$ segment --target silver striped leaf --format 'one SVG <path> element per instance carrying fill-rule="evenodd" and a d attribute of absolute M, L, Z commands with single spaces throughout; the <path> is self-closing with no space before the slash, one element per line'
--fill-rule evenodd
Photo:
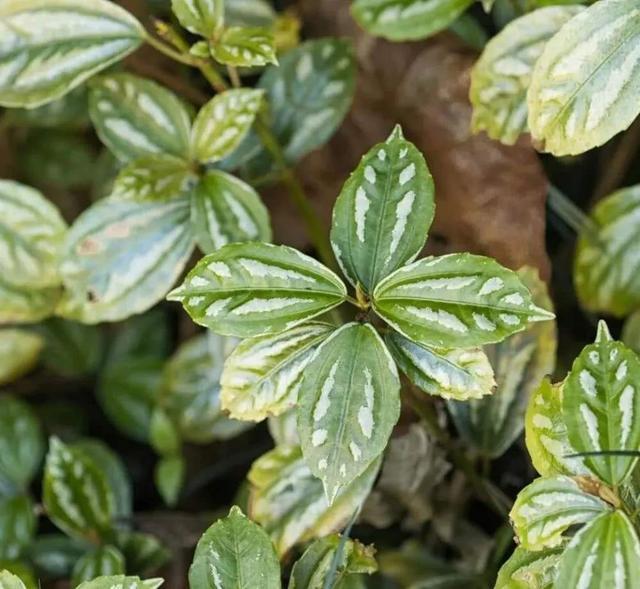
<path fill-rule="evenodd" d="M 67 227 L 57 208 L 39 192 L 27 186 L 8 180 L 0 180 L 0 275 L 3 282 L 7 282 L 16 287 L 27 287 L 37 289 L 59 285 L 57 266 L 61 247 L 65 237 Z"/>
<path fill-rule="evenodd" d="M 363 502 L 369 493 L 379 470 L 381 459 L 376 460 L 356 479 L 336 497 L 333 503 L 329 505 L 320 480 L 312 474 L 302 455 L 301 449 L 296 446 L 278 446 L 255 461 L 248 475 L 250 485 L 250 514 L 270 535 L 280 556 L 284 555 L 294 546 L 341 530 Z"/>
<path fill-rule="evenodd" d="M 230 243 L 249 241 L 259 241 L 270 242 L 272 237 L 269 214 L 258 193 L 247 183 L 225 172 L 214 170 L 208 172 L 202 177 L 194 188 L 191 195 L 191 223 L 194 236 L 199 248 L 205 253 L 211 253 Z"/>
<path fill-rule="evenodd" d="M 225 9 L 224 0 L 171 0 L 172 9 L 182 26 L 191 32 L 206 38 L 211 38 L 224 24 Z"/>
<path fill-rule="evenodd" d="M 12 560 L 18 560 L 30 547 L 35 538 L 36 526 L 36 507 L 28 494 L 21 494 L 14 496 L 0 496 L 0 535 L 4 541 L 0 545 L 0 557 L 3 561 Z M 0 589 L 2 589 L 2 585 L 0 581 Z"/>
<path fill-rule="evenodd" d="M 523 132 L 527 132 L 527 92 L 535 64 L 549 39 L 556 34 L 563 24 L 584 8 L 570 4 L 569 6 L 549 6 L 538 9 L 513 20 L 488 42 L 472 71 L 471 78 L 470 98 L 473 106 L 472 127 L 474 132 L 485 131 L 492 138 L 512 146 Z"/>
<path fill-rule="evenodd" d="M 23 329 L 12 329 L 0 329 L 0 386 L 7 384 L 22 377 L 35 367 L 38 362 L 44 343 L 43 338 L 39 335 Z"/>
<path fill-rule="evenodd" d="M 211 56 L 219 63 L 236 67 L 258 67 L 278 63 L 276 52 L 274 35 L 269 29 L 260 27 L 229 27 L 223 32 L 218 40 L 211 42 L 210 47 Z"/>
<path fill-rule="evenodd" d="M 89 581 L 84 582 L 76 588 L 79 589 L 112 589 L 116 588 L 137 589 L 156 589 L 164 584 L 164 580 L 160 578 L 155 578 L 143 580 L 136 576 L 114 575 L 109 576 L 101 576 Z"/>
<path fill-rule="evenodd" d="M 538 550 L 560 546 L 565 538 L 565 533 L 570 527 L 589 522 L 604 512 L 610 511 L 611 507 L 600 498 L 584 491 L 574 479 L 566 476 L 559 475 L 552 477 L 545 477 L 536 479 L 519 493 L 510 514 L 510 518 L 520 546 L 528 550 Z"/>
<path fill-rule="evenodd" d="M 400 383 L 395 363 L 384 343 L 371 324 L 349 323 L 338 329 L 318 347 L 313 358 L 306 368 L 299 394 L 298 429 L 305 460 L 314 475 L 321 479 L 328 499 L 331 504 L 341 491 L 354 481 L 384 450 L 400 413 Z"/>
<path fill-rule="evenodd" d="M 108 544 L 86 552 L 78 561 L 74 566 L 71 578 L 72 585 L 76 587 L 85 581 L 89 581 L 101 576 L 124 574 L 125 570 L 125 558 L 118 548 Z"/>
<path fill-rule="evenodd" d="M 16 287 L 4 281 L 0 278 L 0 324 L 17 323 L 35 323 L 52 315 L 57 306 L 62 293 L 61 287 L 56 287 L 41 289 L 35 289 L 28 287 Z"/>
<path fill-rule="evenodd" d="M 640 12 L 636 0 L 602 0 L 573 16 L 547 44 L 535 67 L 528 95 L 529 125 L 533 136 L 545 150 L 557 156 L 579 154 L 608 141 L 611 137 L 627 128 L 640 112 L 637 96 L 640 91 Z"/>
<path fill-rule="evenodd" d="M 268 417 L 281 415 L 296 406 L 300 387 L 304 372 L 317 347 L 330 335 L 334 328 L 326 323 L 309 322 L 278 334 L 262 336 L 243 340 L 225 361 L 221 382 L 221 396 L 223 409 L 236 419 L 252 421 L 260 421 Z"/>
<path fill-rule="evenodd" d="M 613 341 L 605 323 L 601 321 L 595 343 L 585 347 L 575 361 L 563 387 L 562 415 L 566 423 L 570 443 L 579 452 L 593 452 L 615 450 L 630 450 L 637 451 L 640 446 L 640 358 L 621 342 Z M 638 458 L 626 456 L 589 456 L 585 458 L 585 465 L 602 480 L 612 485 L 618 485 L 629 474 Z"/>
<path fill-rule="evenodd" d="M 582 529 L 574 536 L 562 555 L 554 588 L 599 589 L 640 589 L 640 578 L 637 573 L 640 566 L 640 542 L 634 525 L 622 511 L 615 511 L 600 516 Z"/>
<path fill-rule="evenodd" d="M 373 292 L 372 303 L 377 314 L 403 335 L 419 343 L 446 348 L 471 347 L 501 341 L 507 336 L 525 329 L 530 322 L 553 319 L 553 314 L 536 306 L 532 301 L 531 294 L 516 273 L 503 267 L 491 258 L 464 253 L 425 258 L 398 270 L 379 283 Z"/>
<path fill-rule="evenodd" d="M 385 142 L 375 145 L 363 158 L 344 186 L 334 208 L 331 235 L 331 245 L 342 270 L 354 286 L 361 285 L 365 292 L 371 292 L 379 281 L 407 262 L 413 261 L 423 248 L 434 216 L 434 184 L 424 158 L 411 142 L 404 139 L 401 128 L 397 126 Z"/>
<path fill-rule="evenodd" d="M 8 107 L 36 107 L 61 97 L 75 88 L 95 73 L 120 60 L 140 46 L 146 35 L 142 25 L 128 12 L 112 2 L 104 0 L 3 0 L 0 4 L 0 37 L 3 41 L 0 51 L 0 105 Z"/>
<path fill-rule="evenodd" d="M 256 242 L 230 244 L 203 258 L 188 275 L 182 285 L 167 295 L 167 299 L 181 302 L 194 321 L 222 335 L 249 337 L 282 332 L 328 311 L 342 303 L 346 296 L 346 288 L 338 276 L 314 259 L 289 247 Z"/>
<path fill-rule="evenodd" d="M 186 198 L 160 203 L 143 203 L 109 198 L 96 202 L 75 221 L 68 234 L 62 262 L 60 268 L 66 291 L 58 310 L 62 316 L 85 323 L 116 321 L 147 310 L 164 297 L 167 291 L 182 272 L 194 246 L 189 227 L 189 202 Z"/>
<path fill-rule="evenodd" d="M 562 549 L 547 549 L 539 551 L 528 551 L 521 547 L 517 547 L 509 558 L 500 569 L 494 589 L 552 589 L 557 572 L 562 552 Z"/>

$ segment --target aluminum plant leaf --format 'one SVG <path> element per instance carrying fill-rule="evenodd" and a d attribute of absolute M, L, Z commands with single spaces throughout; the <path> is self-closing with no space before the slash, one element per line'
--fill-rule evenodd
<path fill-rule="evenodd" d="M 281 415 L 296 406 L 304 372 L 316 349 L 332 332 L 334 328 L 326 323 L 309 322 L 278 334 L 246 339 L 239 344 L 225 362 L 221 380 L 221 395 L 223 408 L 234 418 L 243 420 L 260 421 L 268 417 Z"/>
<path fill-rule="evenodd" d="M 191 223 L 197 244 L 204 253 L 211 253 L 230 243 L 248 241 L 259 241 L 270 242 L 272 237 L 269 215 L 257 192 L 247 183 L 231 175 L 221 171 L 210 171 L 202 178 L 192 191 L 191 200 Z"/>
<path fill-rule="evenodd" d="M 123 555 L 115 546 L 109 545 L 104 545 L 86 553 L 75 563 L 73 570 L 71 580 L 73 586 L 77 586 L 86 581 L 90 581 L 100 576 L 124 574 L 125 570 L 125 560 Z"/>
<path fill-rule="evenodd" d="M 234 506 L 227 517 L 216 522 L 204 533 L 197 545 L 193 562 L 189 572 L 189 584 L 192 589 L 202 589 L 218 587 L 222 589 L 281 589 L 280 565 L 272 543 L 265 531 L 245 516 L 239 508 Z"/>
<path fill-rule="evenodd" d="M 156 589 L 164 583 L 164 579 L 154 578 L 146 580 L 142 580 L 136 576 L 112 575 L 110 576 L 102 576 L 92 580 L 84 582 L 75 589 L 117 589 L 121 588 L 132 589 Z"/>
<path fill-rule="evenodd" d="M 35 506 L 31 498 L 26 493 L 12 497 L 0 498 L 0 536 L 4 540 L 0 546 L 0 560 L 17 560 L 34 539 L 36 528 L 36 517 Z"/>
<path fill-rule="evenodd" d="M 146 35 L 143 27 L 131 14 L 117 5 L 106 0 L 3 0 L 0 10 L 0 38 L 4 39 L 0 52 L 0 105 L 7 107 L 36 107 L 61 97 L 78 86 L 92 75 L 118 61 L 139 47 Z"/>
<path fill-rule="evenodd" d="M 509 558 L 500 569 L 494 589 L 552 589 L 554 580 L 556 576 L 562 552 L 562 549 L 547 549 L 539 551 L 528 551 L 521 547 L 517 547 Z"/>
<path fill-rule="evenodd" d="M 229 27 L 221 34 L 219 39 L 211 43 L 210 48 L 211 55 L 219 63 L 236 67 L 253 67 L 264 66 L 268 64 L 277 64 L 274 35 L 269 29 L 260 27 Z"/>
<path fill-rule="evenodd" d="M 635 185 L 615 192 L 598 203 L 590 215 L 598 228 L 595 234 L 584 229 L 580 235 L 577 247 L 574 268 L 574 283 L 581 306 L 591 311 L 608 313 L 620 317 L 625 316 L 640 307 L 640 245 L 637 239 L 638 229 L 640 225 L 640 185 Z"/>
<path fill-rule="evenodd" d="M 28 287 L 28 289 L 40 289 L 57 285 L 59 281 L 57 270 L 57 263 L 67 227 L 57 208 L 39 192 L 25 185 L 7 180 L 0 180 L 0 273 L 2 280 L 16 287 Z"/>
<path fill-rule="evenodd" d="M 55 287 L 40 289 L 36 289 L 29 287 L 17 287 L 3 280 L 0 275 L 0 324 L 15 323 L 34 323 L 46 318 L 54 312 L 62 292 L 61 288 Z"/>
<path fill-rule="evenodd" d="M 622 343 L 613 341 L 605 323 L 601 321 L 595 343 L 585 347 L 575 361 L 563 387 L 562 414 L 567 426 L 568 436 L 573 447 L 579 452 L 618 450 L 638 450 L 640 443 L 640 396 L 638 389 L 640 378 L 640 358 Z M 587 456 L 584 464 L 602 480 L 612 485 L 617 485 L 630 473 L 638 458 L 626 456 Z"/>
<path fill-rule="evenodd" d="M 531 294 L 518 275 L 490 258 L 465 253 L 425 258 L 399 269 L 380 282 L 373 292 L 372 302 L 375 312 L 400 333 L 417 342 L 444 348 L 471 347 L 499 341 L 526 328 L 529 322 L 553 319 L 553 314 L 536 306 L 532 301 Z"/>
<path fill-rule="evenodd" d="M 130 570 L 139 574 L 147 574 L 157 570 L 166 565 L 171 559 L 171 554 L 168 549 L 154 535 L 145 533 L 125 530 L 120 530 L 116 532 L 115 543 L 125 557 L 126 564 Z"/>
<path fill-rule="evenodd" d="M 339 494 L 329 506 L 321 481 L 313 475 L 303 457 L 301 449 L 296 446 L 278 446 L 255 461 L 247 478 L 251 484 L 250 495 L 250 516 L 263 526 L 270 535 L 280 556 L 284 555 L 296 544 L 322 537 L 342 529 L 368 495 L 378 472 L 381 460 L 375 460 L 364 473 Z"/>
<path fill-rule="evenodd" d="M 357 478 L 384 450 L 400 413 L 400 383 L 395 362 L 374 327 L 370 324 L 350 323 L 338 329 L 319 346 L 306 368 L 299 392 L 298 427 L 304 457 L 314 475 L 322 480 L 327 498 L 332 503 L 340 492 Z"/>
<path fill-rule="evenodd" d="M 328 311 L 343 302 L 346 296 L 346 288 L 338 276 L 314 259 L 286 246 L 276 246 L 257 242 L 232 244 L 204 257 L 187 276 L 183 284 L 168 295 L 169 300 L 180 301 L 194 321 L 222 335 L 241 337 L 250 337 L 283 331 Z"/>
<path fill-rule="evenodd" d="M 23 581 L 16 575 L 7 570 L 0 570 L 0 589 L 27 589 L 27 588 Z"/>
<path fill-rule="evenodd" d="M 519 545 L 528 550 L 538 550 L 560 546 L 565 538 L 564 533 L 572 526 L 587 523 L 604 512 L 608 511 L 612 508 L 598 497 L 585 492 L 573 478 L 562 475 L 551 477 L 544 477 L 536 479 L 519 493 L 510 514 L 511 520 L 519 541 Z"/>
<path fill-rule="evenodd" d="M 472 4 L 474 0 L 356 0 L 352 5 L 352 13 L 357 22 L 370 33 L 394 41 L 424 39 L 446 28 L 451 24 Z"/>
<path fill-rule="evenodd" d="M 385 142 L 375 145 L 363 158 L 344 186 L 334 208 L 331 235 L 331 245 L 342 270 L 354 286 L 361 285 L 365 292 L 371 292 L 379 281 L 401 266 L 415 259 L 424 246 L 434 215 L 434 183 L 423 156 L 415 146 L 403 138 L 401 127 L 397 126 Z"/>
<path fill-rule="evenodd" d="M 90 115 L 94 126 L 101 140 L 120 161 L 127 162 L 143 157 L 156 154 L 166 154 L 182 157 L 188 157 L 191 126 L 191 113 L 185 104 L 169 90 L 150 80 L 126 73 L 117 73 L 98 77 L 90 83 Z"/>
<path fill-rule="evenodd" d="M 473 132 L 485 131 L 492 138 L 512 146 L 521 134 L 527 131 L 527 92 L 531 79 L 533 69 L 547 42 L 566 22 L 580 11 L 583 7 L 570 5 L 543 7 L 513 20 L 488 42 L 472 71 L 471 76 L 470 99 L 473 106 L 472 127 Z"/>
<path fill-rule="evenodd" d="M 640 107 L 636 98 L 640 90 L 640 11 L 635 0 L 602 0 L 582 11 L 565 24 L 547 44 L 534 69 L 527 100 L 529 112 L 528 124 L 534 138 L 541 143 L 543 149 L 557 156 L 579 154 L 608 141 L 611 137 L 627 128 L 640 112 Z"/>
<path fill-rule="evenodd" d="M 246 26 L 251 27 L 256 26 L 260 26 L 264 27 L 273 25 L 277 18 L 277 13 L 268 0 L 225 0 L 225 17 L 228 24 L 236 26 Z"/>
<path fill-rule="evenodd" d="M 146 310 L 162 299 L 181 273 L 194 247 L 189 224 L 189 201 L 185 198 L 159 203 L 138 202 L 109 198 L 99 201 L 86 210 L 74 223 L 68 234 L 60 270 L 67 291 L 58 311 L 63 316 L 86 323 L 116 321 Z"/>
<path fill-rule="evenodd" d="M 18 379 L 29 372 L 37 363 L 44 345 L 44 341 L 38 334 L 22 329 L 0 329 L 0 386 L 4 385 Z"/>
<path fill-rule="evenodd" d="M 225 9 L 224 0 L 171 0 L 172 9 L 179 21 L 181 25 L 192 33 L 208 38 L 212 37 L 224 24 Z"/>

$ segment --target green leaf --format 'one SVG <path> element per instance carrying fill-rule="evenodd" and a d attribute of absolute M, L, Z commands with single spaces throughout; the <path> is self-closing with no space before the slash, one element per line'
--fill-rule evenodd
<path fill-rule="evenodd" d="M 224 0 L 171 0 L 172 9 L 182 26 L 194 34 L 198 34 L 206 38 L 212 37 L 224 25 Z"/>
<path fill-rule="evenodd" d="M 193 562 L 189 572 L 189 584 L 192 589 L 206 589 L 210 588 L 231 589 L 281 589 L 280 566 L 273 545 L 265 531 L 247 518 L 238 507 L 233 507 L 227 517 L 216 522 L 204 533 L 197 545 Z"/>
<path fill-rule="evenodd" d="M 626 345 L 637 353 L 640 353 L 640 309 L 631 314 L 625 321 L 622 332 L 621 338 L 623 342 Z"/>
<path fill-rule="evenodd" d="M 140 46 L 146 34 L 140 23 L 128 12 L 112 2 L 99 0 L 5 0 L 0 8 L 0 36 L 3 40 L 0 56 L 2 71 L 0 78 L 0 104 L 7 107 L 35 107 L 59 98 L 75 88 L 95 73 L 120 60 Z"/>
<path fill-rule="evenodd" d="M 562 556 L 554 587 L 561 588 L 599 589 L 605 587 L 614 587 L 622 589 L 638 589 L 640 582 L 637 573 L 640 562 L 640 545 L 635 528 L 623 512 L 616 511 L 602 515 L 581 530 L 575 535 Z"/>
<path fill-rule="evenodd" d="M 220 63 L 236 67 L 254 67 L 264 66 L 270 63 L 277 64 L 274 35 L 270 30 L 260 27 L 247 28 L 243 27 L 228 27 L 222 34 L 219 39 L 211 43 L 210 49 L 212 57 Z"/>
<path fill-rule="evenodd" d="M 33 369 L 38 362 L 44 343 L 41 337 L 28 331 L 19 329 L 0 329 L 0 386 L 19 379 Z"/>
<path fill-rule="evenodd" d="M 15 286 L 6 281 L 0 275 L 0 323 L 33 323 L 41 320 L 51 315 L 57 306 L 62 290 L 57 287 L 38 289 Z"/>
<path fill-rule="evenodd" d="M 201 108 L 194 123 L 191 138 L 191 151 L 194 158 L 203 163 L 213 163 L 222 159 L 230 154 L 239 144 L 249 131 L 262 104 L 264 91 L 257 89 L 232 89 L 219 94 Z"/>
<path fill-rule="evenodd" d="M 351 283 L 355 286 L 359 284 L 367 292 L 371 292 L 380 280 L 408 262 L 413 261 L 424 246 L 434 213 L 434 187 L 432 178 L 422 155 L 414 145 L 404 139 L 400 126 L 396 127 L 386 142 L 375 145 L 362 159 L 356 170 L 351 174 L 335 204 L 331 234 L 331 243 L 338 262 Z"/>
<path fill-rule="evenodd" d="M 375 35 L 382 36 L 393 41 L 424 39 L 446 28 L 473 3 L 473 0 L 356 0 L 352 5 L 352 14 L 359 24 L 366 30 Z"/>
<path fill-rule="evenodd" d="M 514 20 L 490 40 L 472 71 L 470 97 L 473 106 L 472 127 L 474 132 L 485 131 L 492 138 L 512 146 L 523 132 L 527 132 L 527 103 L 526 98 L 534 66 L 549 39 L 570 19 L 583 8 L 579 6 L 552 6 L 538 9 Z"/>
<path fill-rule="evenodd" d="M 169 300 L 180 301 L 195 322 L 211 329 L 220 334 L 241 337 L 248 337 L 281 332 L 330 310 L 343 302 L 346 296 L 346 288 L 338 276 L 314 259 L 286 246 L 275 246 L 263 243 L 229 244 L 202 259 L 188 275 L 183 284 L 167 296 Z"/>
<path fill-rule="evenodd" d="M 34 539 L 29 548 L 29 558 L 42 576 L 57 578 L 64 577 L 69 577 L 74 564 L 86 551 L 86 545 L 63 534 L 59 533 L 49 534 L 39 535 Z"/>
<path fill-rule="evenodd" d="M 223 408 L 234 418 L 243 420 L 260 421 L 269 416 L 278 416 L 296 406 L 304 372 L 317 348 L 333 332 L 333 326 L 322 323 L 310 322 L 278 334 L 262 336 L 245 340 L 239 344 L 225 362 L 221 380 L 222 389 L 221 394 Z"/>
<path fill-rule="evenodd" d="M 528 551 L 521 547 L 518 547 L 500 569 L 494 589 L 552 589 L 553 584 L 558 568 L 562 551 L 555 549 L 548 549 L 534 552 Z"/>
<path fill-rule="evenodd" d="M 321 481 L 313 475 L 304 459 L 300 447 L 280 446 L 262 456 L 253 464 L 248 476 L 251 485 L 250 498 L 250 514 L 270 535 L 280 556 L 286 554 L 294 545 L 325 536 L 342 529 L 368 495 L 379 470 L 380 460 L 374 461 L 364 473 L 338 495 L 330 506 L 327 500 Z"/>
<path fill-rule="evenodd" d="M 90 581 L 87 581 L 78 586 L 76 589 L 112 589 L 122 587 L 128 589 L 156 589 L 164 583 L 163 579 L 158 578 L 142 580 L 138 577 L 121 575 L 116 575 L 112 576 L 102 576 Z"/>
<path fill-rule="evenodd" d="M 159 492 L 166 504 L 171 507 L 176 504 L 185 479 L 186 464 L 182 456 L 178 455 L 162 457 L 156 465 L 154 476 L 154 481 Z"/>
<path fill-rule="evenodd" d="M 634 0 L 602 0 L 582 11 L 565 24 L 547 44 L 535 67 L 528 95 L 529 124 L 533 137 L 540 142 L 544 150 L 558 156 L 582 153 L 607 141 L 613 136 L 629 126 L 640 110 L 636 97 L 640 91 L 640 13 Z"/>
<path fill-rule="evenodd" d="M 189 229 L 189 203 L 187 199 L 178 199 L 163 203 L 140 203 L 115 199 L 106 199 L 95 203 L 76 220 L 69 232 L 60 269 L 67 290 L 66 297 L 59 309 L 59 314 L 86 323 L 116 321 L 148 309 L 164 297 L 167 291 L 181 273 L 193 249 L 193 243 Z"/>
<path fill-rule="evenodd" d="M 167 357 L 173 345 L 173 334 L 171 334 L 167 319 L 167 315 L 162 308 L 157 307 L 145 313 L 132 317 L 122 324 L 110 344 L 107 362 L 109 366 L 128 359 L 151 359 L 160 360 Z"/>
<path fill-rule="evenodd" d="M 90 581 L 95 578 L 101 576 L 123 574 L 125 571 L 125 559 L 121 552 L 114 546 L 106 545 L 87 553 L 77 561 L 74 567 L 71 580 L 73 586 L 77 586 L 86 581 Z"/>
<path fill-rule="evenodd" d="M 273 25 L 278 15 L 268 0 L 225 0 L 225 17 L 228 24 L 238 26 L 268 26 Z"/>
<path fill-rule="evenodd" d="M 133 573 L 141 575 L 150 573 L 157 570 L 166 564 L 171 560 L 171 553 L 159 540 L 152 535 L 138 532 L 120 531 L 116 537 L 116 543 L 120 551 L 124 555 L 128 570 Z"/>
<path fill-rule="evenodd" d="M 373 306 L 375 311 L 394 328 L 407 337 L 417 342 L 440 347 L 470 347 L 500 341 L 507 336 L 524 329 L 529 322 L 553 319 L 553 314 L 534 305 L 529 291 L 516 273 L 501 266 L 494 259 L 468 254 L 451 254 L 446 256 L 425 258 L 398 270 L 379 283 L 373 293 Z"/>
<path fill-rule="evenodd" d="M 159 154 L 166 154 L 181 157 L 188 157 L 191 126 L 191 113 L 182 101 L 170 91 L 150 80 L 124 73 L 117 73 L 99 77 L 91 83 L 90 98 L 90 114 L 92 121 L 101 140 L 117 158 L 123 162 L 129 162 L 138 158 Z"/>
<path fill-rule="evenodd" d="M 395 363 L 377 332 L 370 324 L 349 323 L 337 330 L 320 345 L 305 370 L 299 394 L 298 427 L 304 457 L 313 473 L 322 480 L 327 497 L 332 504 L 340 491 L 349 485 L 383 452 L 400 412 L 400 383 Z"/>
<path fill-rule="evenodd" d="M 11 126 L 24 126 L 32 128 L 50 129 L 59 128 L 72 129 L 86 127 L 89 121 L 88 116 L 88 104 L 86 87 L 79 87 L 58 99 L 36 108 L 22 109 L 12 109 L 5 112 L 3 116 Z"/>
<path fill-rule="evenodd" d="M 575 480 L 566 476 L 560 475 L 553 477 L 536 479 L 519 493 L 510 514 L 513 525 L 521 546 L 528 550 L 538 550 L 557 547 L 563 542 L 565 532 L 572 526 L 588 522 L 611 508 L 599 498 L 584 491 Z"/>
<path fill-rule="evenodd" d="M 0 570 L 0 589 L 27 589 L 25 585 L 20 578 L 16 575 L 12 573 L 7 570 Z"/>
<path fill-rule="evenodd" d="M 610 450 L 638 450 L 640 446 L 640 399 L 637 388 L 640 381 L 640 358 L 623 344 L 612 340 L 605 323 L 601 322 L 598 328 L 598 335 L 594 344 L 586 346 L 575 361 L 564 385 L 562 412 L 572 446 L 579 452 Z M 629 474 L 637 459 L 633 457 L 607 456 L 591 456 L 584 459 L 586 466 L 601 479 L 612 485 L 617 485 Z"/>
<path fill-rule="evenodd" d="M 156 452 L 162 456 L 170 456 L 179 452 L 181 447 L 181 439 L 176 427 L 172 420 L 161 407 L 156 407 L 152 414 L 150 426 L 150 441 L 151 445 Z"/>
<path fill-rule="evenodd" d="M 80 539 L 97 540 L 109 529 L 115 508 L 115 498 L 108 484 L 106 476 L 92 460 L 83 452 L 66 445 L 54 436 L 50 441 L 50 446 L 45 468 L 43 487 L 43 503 L 48 517 L 62 530 L 69 535 Z"/>
<path fill-rule="evenodd" d="M 194 235 L 199 248 L 205 253 L 212 253 L 228 243 L 247 241 L 271 241 L 272 236 L 268 211 L 262 202 L 259 195 L 250 185 L 235 177 L 220 171 L 210 171 L 202 178 L 194 189 L 191 196 L 191 221 Z"/>
<path fill-rule="evenodd" d="M 0 536 L 2 540 L 0 547 L 0 559 L 14 560 L 20 558 L 34 538 L 36 530 L 36 524 L 35 507 L 30 497 L 26 495 L 20 495 L 13 497 L 0 499 Z"/>

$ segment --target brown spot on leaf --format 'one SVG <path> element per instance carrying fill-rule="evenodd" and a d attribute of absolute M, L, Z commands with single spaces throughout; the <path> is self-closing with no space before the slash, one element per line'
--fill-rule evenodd
<path fill-rule="evenodd" d="M 77 247 L 77 251 L 78 255 L 83 256 L 88 256 L 95 255 L 101 251 L 102 247 L 99 241 L 90 237 L 86 237 L 83 241 L 79 243 Z"/>
<path fill-rule="evenodd" d="M 126 221 L 120 221 L 110 225 L 105 228 L 104 232 L 107 237 L 117 239 L 121 239 L 129 236 L 131 229 L 131 225 Z"/>

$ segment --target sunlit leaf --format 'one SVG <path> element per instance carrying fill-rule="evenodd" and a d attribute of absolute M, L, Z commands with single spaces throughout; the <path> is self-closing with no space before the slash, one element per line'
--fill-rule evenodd
<path fill-rule="evenodd" d="M 120 587 L 130 589 L 156 589 L 162 585 L 164 581 L 159 578 L 144 580 L 134 576 L 116 575 L 112 576 L 102 576 L 90 581 L 87 581 L 78 586 L 77 589 L 114 589 L 114 587 Z"/>
<path fill-rule="evenodd" d="M 123 574 L 125 571 L 125 562 L 124 557 L 120 551 L 114 546 L 106 545 L 89 552 L 82 556 L 75 564 L 72 575 L 72 585 L 77 586 L 85 581 L 89 581 L 101 576 Z"/>
<path fill-rule="evenodd" d="M 0 324 L 13 323 L 34 323 L 52 315 L 63 291 L 58 287 L 39 289 L 15 286 L 3 280 L 0 275 Z"/>
<path fill-rule="evenodd" d="M 28 331 L 17 329 L 0 329 L 0 386 L 11 382 L 18 379 L 29 372 L 38 362 L 44 343 L 41 337 Z"/>
<path fill-rule="evenodd" d="M 223 26 L 224 22 L 224 0 L 171 0 L 172 9 L 182 26 L 191 32 L 207 38 L 212 37 L 217 30 Z"/>
<path fill-rule="evenodd" d="M 277 64 L 277 59 L 275 49 L 275 42 L 273 34 L 269 29 L 258 27 L 247 28 L 243 27 L 228 27 L 210 47 L 212 57 L 220 63 L 232 66 L 241 67 L 263 66 L 270 63 Z"/>
<path fill-rule="evenodd" d="M 18 495 L 14 497 L 0 498 L 0 537 L 2 541 L 0 545 L 0 559 L 14 560 L 19 558 L 35 537 L 36 525 L 35 507 L 30 497 L 26 495 Z"/>
<path fill-rule="evenodd" d="M 557 549 L 548 549 L 540 551 L 528 551 L 521 547 L 518 547 L 500 569 L 494 589 L 551 589 L 556 575 L 562 550 Z"/>
<path fill-rule="evenodd" d="M 12 573 L 7 570 L 0 570 L 0 589 L 27 589 L 25 585 L 21 579 L 16 575 Z"/>

